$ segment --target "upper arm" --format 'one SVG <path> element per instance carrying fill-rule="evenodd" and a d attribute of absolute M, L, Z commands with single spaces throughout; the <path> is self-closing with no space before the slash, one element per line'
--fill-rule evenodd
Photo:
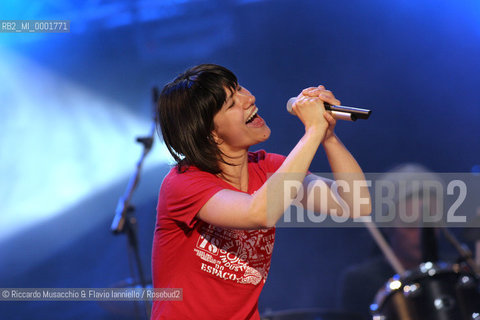
<path fill-rule="evenodd" d="M 271 226 L 267 221 L 266 206 L 267 203 L 265 194 L 260 187 L 254 195 L 228 189 L 221 190 L 211 197 L 202 207 L 198 212 L 197 217 L 200 219 L 213 225 L 228 228 L 248 229 L 263 228 Z M 286 157 L 275 153 L 269 153 L 261 150 L 253 154 L 257 157 L 254 161 L 259 163 L 255 168 L 266 173 L 266 177 L 260 178 L 263 184 L 265 183 L 269 173 L 275 172 L 283 163 Z"/>
<path fill-rule="evenodd" d="M 198 218 L 210 224 L 221 227 L 228 228 L 247 229 L 264 228 L 265 224 L 261 221 L 261 217 L 255 214 L 255 208 L 252 207 L 252 195 L 227 189 L 223 189 L 214 195 L 202 206 L 197 215 Z"/>

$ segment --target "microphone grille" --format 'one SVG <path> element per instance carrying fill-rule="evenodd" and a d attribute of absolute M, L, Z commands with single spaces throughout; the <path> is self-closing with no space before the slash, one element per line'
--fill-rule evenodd
<path fill-rule="evenodd" d="M 295 104 L 296 99 L 297 98 L 293 97 L 289 99 L 286 106 L 287 107 L 287 111 L 290 113 L 294 112 L 292 110 L 292 109 L 294 102 Z"/>

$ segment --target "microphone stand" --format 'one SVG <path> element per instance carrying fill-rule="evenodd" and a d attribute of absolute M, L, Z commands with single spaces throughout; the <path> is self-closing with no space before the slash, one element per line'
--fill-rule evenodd
<path fill-rule="evenodd" d="M 149 135 L 142 137 L 137 137 L 136 142 L 143 144 L 143 150 L 139 160 L 136 164 L 136 168 L 128 183 L 124 194 L 119 198 L 112 223 L 110 228 L 114 235 L 126 234 L 127 238 L 128 252 L 130 264 L 130 270 L 135 283 L 136 276 L 134 274 L 131 261 L 133 252 L 134 257 L 138 274 L 139 282 L 144 290 L 147 285 L 139 251 L 137 229 L 137 220 L 134 214 L 134 207 L 130 202 L 134 192 L 138 185 L 140 179 L 140 175 L 144 160 L 153 146 L 155 130 L 155 118 L 153 119 Z M 146 319 L 150 319 L 151 306 L 147 299 L 144 303 Z M 158 89 L 153 88 L 153 92 L 154 104 L 156 104 L 158 97 Z M 137 313 L 137 319 L 139 316 L 136 301 L 135 303 L 135 309 Z"/>

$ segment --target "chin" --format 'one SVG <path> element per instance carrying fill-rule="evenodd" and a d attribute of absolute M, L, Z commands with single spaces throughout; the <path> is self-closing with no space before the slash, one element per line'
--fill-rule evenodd
<path fill-rule="evenodd" d="M 270 137 L 271 131 L 270 129 L 266 124 L 265 127 L 262 138 L 263 138 L 261 142 L 263 142 L 267 140 Z"/>

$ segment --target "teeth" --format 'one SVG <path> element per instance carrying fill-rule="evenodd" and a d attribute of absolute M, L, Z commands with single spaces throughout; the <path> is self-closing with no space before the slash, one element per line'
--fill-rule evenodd
<path fill-rule="evenodd" d="M 255 109 L 253 113 L 251 114 L 247 120 L 247 122 L 251 120 L 257 113 L 258 112 L 258 108 L 256 106 Z"/>

